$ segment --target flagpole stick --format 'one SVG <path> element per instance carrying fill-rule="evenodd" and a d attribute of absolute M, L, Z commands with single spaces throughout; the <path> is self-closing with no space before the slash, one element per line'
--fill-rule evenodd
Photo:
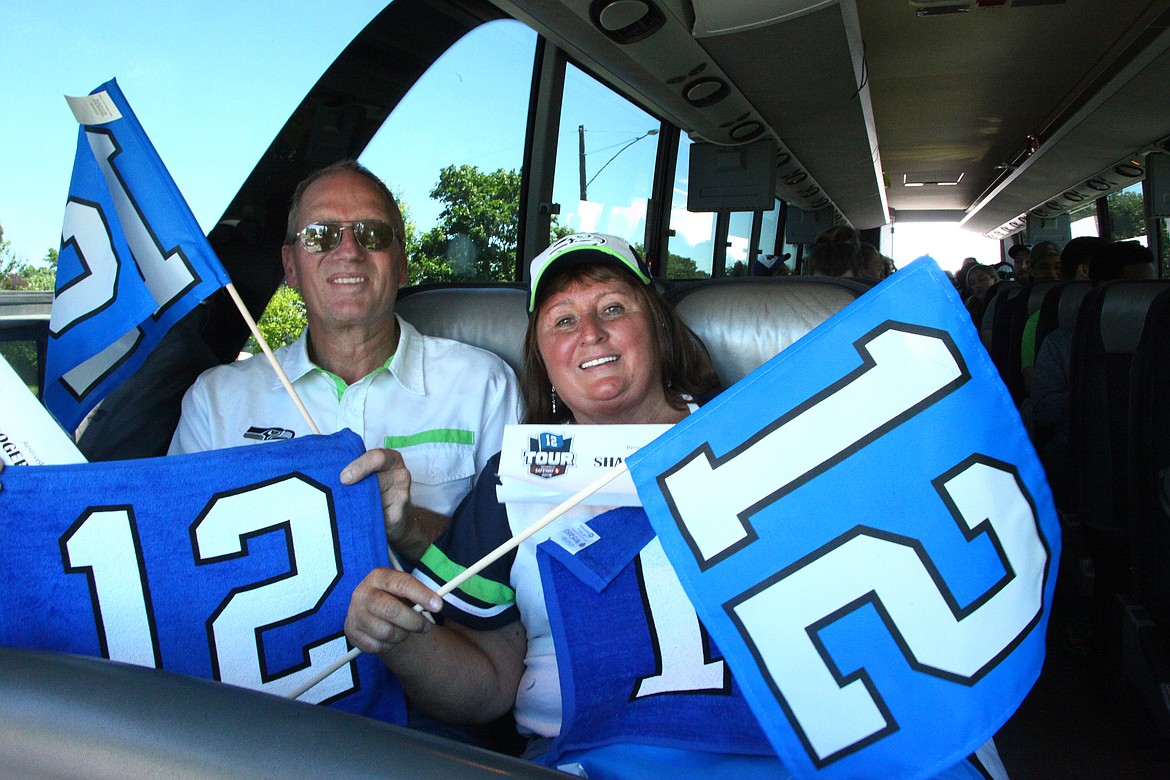
<path fill-rule="evenodd" d="M 435 593 L 441 598 L 453 591 L 464 582 L 513 549 L 621 475 L 629 471 L 624 461 L 555 507 L 523 530 L 506 541 L 438 589 Z M 359 656 L 362 651 L 355 647 L 304 683 L 286 694 L 287 698 L 295 699 Z M 422 605 L 415 605 L 415 611 L 422 611 Z"/>
<path fill-rule="evenodd" d="M 244 304 L 233 283 L 229 282 L 225 287 L 245 321 L 268 361 L 276 373 L 281 383 L 312 432 L 319 435 L 321 431 L 313 420 L 291 383 L 259 329 L 257 324 Z"/>
<path fill-rule="evenodd" d="M 229 282 L 225 287 L 248 327 L 287 393 L 313 433 L 319 436 L 321 432 L 297 393 L 293 387 L 289 379 L 241 298 L 233 283 Z M 388 547 L 388 551 L 391 563 L 396 570 L 400 571 L 404 570 L 393 550 Z"/>
<path fill-rule="evenodd" d="M 552 509 L 547 513 L 450 580 L 435 592 L 441 597 L 445 596 L 469 579 L 573 508 L 612 481 L 628 471 L 627 465 L 623 462 Z M 420 605 L 415 606 L 416 611 L 422 609 Z"/>

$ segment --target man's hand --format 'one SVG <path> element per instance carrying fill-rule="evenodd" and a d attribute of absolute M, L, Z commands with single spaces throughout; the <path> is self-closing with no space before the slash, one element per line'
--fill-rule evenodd
<path fill-rule="evenodd" d="M 376 474 L 380 492 L 387 540 L 392 544 L 397 544 L 405 534 L 410 498 L 411 476 L 399 452 L 390 449 L 376 448 L 365 452 L 342 470 L 340 478 L 343 484 L 354 484 L 371 474 Z"/>
<path fill-rule="evenodd" d="M 352 644 L 367 653 L 381 654 L 394 648 L 414 634 L 426 634 L 432 629 L 432 622 L 427 616 L 415 610 L 412 605 L 417 604 L 432 612 L 440 610 L 442 602 L 436 594 L 411 575 L 385 568 L 379 568 L 371 572 L 353 592 L 345 624 L 345 633 Z"/>
<path fill-rule="evenodd" d="M 376 474 L 382 503 L 387 541 L 408 558 L 417 561 L 433 541 L 446 529 L 448 518 L 435 512 L 412 505 L 410 501 L 411 476 L 398 450 L 375 448 L 365 452 L 343 470 L 340 477 L 342 484 L 353 484 L 371 474 Z"/>

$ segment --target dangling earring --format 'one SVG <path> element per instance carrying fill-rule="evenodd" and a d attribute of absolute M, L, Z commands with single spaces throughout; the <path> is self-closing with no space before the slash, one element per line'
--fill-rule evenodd
<path fill-rule="evenodd" d="M 551 414 L 555 417 L 558 411 L 557 396 L 556 392 L 555 387 L 550 386 L 551 404 Z"/>

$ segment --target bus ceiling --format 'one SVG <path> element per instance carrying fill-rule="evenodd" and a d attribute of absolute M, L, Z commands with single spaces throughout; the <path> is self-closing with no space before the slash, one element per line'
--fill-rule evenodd
<path fill-rule="evenodd" d="M 867 229 L 919 210 L 946 216 L 972 230 L 992 235 L 1032 209 L 1072 208 L 1083 199 L 1134 183 L 1129 164 L 1170 136 L 1170 115 L 1159 109 L 1156 97 L 1170 81 L 1170 2 L 1141 0 L 952 0 L 690 0 L 501 0 L 500 7 L 534 27 L 619 90 L 636 95 L 699 140 L 736 144 L 769 134 L 777 143 L 777 195 L 806 210 L 831 204 L 854 226 Z"/>

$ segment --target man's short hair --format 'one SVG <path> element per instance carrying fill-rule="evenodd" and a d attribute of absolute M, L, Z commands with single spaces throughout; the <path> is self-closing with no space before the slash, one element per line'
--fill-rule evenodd
<path fill-rule="evenodd" d="M 291 244 L 295 239 L 299 221 L 299 208 L 305 191 L 317 180 L 336 173 L 345 172 L 356 174 L 369 180 L 384 196 L 388 205 L 391 218 L 391 224 L 402 236 L 404 229 L 403 219 L 395 198 L 386 185 L 379 177 L 355 159 L 343 159 L 317 170 L 310 174 L 297 185 L 291 200 L 285 239 L 285 244 Z"/>
<path fill-rule="evenodd" d="M 1075 277 L 1077 268 L 1081 265 L 1088 266 L 1094 256 L 1109 243 L 1106 239 L 1093 236 L 1082 236 L 1071 239 L 1061 252 L 1061 273 L 1062 279 L 1070 280 Z"/>

